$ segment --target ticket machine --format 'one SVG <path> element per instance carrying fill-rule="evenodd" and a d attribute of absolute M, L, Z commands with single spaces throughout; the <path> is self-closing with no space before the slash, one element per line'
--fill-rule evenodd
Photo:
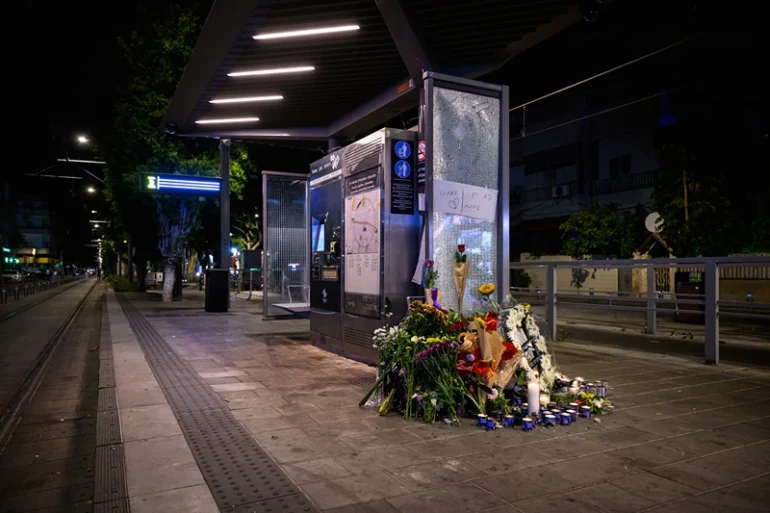
<path fill-rule="evenodd" d="M 416 203 L 416 133 L 385 128 L 341 149 L 311 165 L 310 199 L 311 203 L 311 335 L 314 342 L 346 356 L 370 363 L 377 363 L 377 353 L 372 342 L 373 331 L 384 324 L 383 316 L 386 300 L 392 305 L 391 323 L 397 323 L 406 312 L 409 296 L 419 295 L 420 288 L 411 281 L 417 264 L 420 242 L 420 219 Z"/>

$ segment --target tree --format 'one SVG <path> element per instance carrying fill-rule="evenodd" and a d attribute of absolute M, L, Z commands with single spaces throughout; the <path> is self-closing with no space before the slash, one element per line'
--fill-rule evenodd
<path fill-rule="evenodd" d="M 763 251 L 770 248 L 770 210 L 766 199 L 770 184 L 768 176 L 759 165 L 758 146 L 739 121 L 729 123 L 716 112 L 692 112 L 690 118 L 659 130 L 656 136 L 656 149 L 659 168 L 654 187 L 653 203 L 665 222 L 664 234 L 669 245 L 677 256 L 718 256 L 741 252 Z"/>
<path fill-rule="evenodd" d="M 218 153 L 216 140 L 175 137 L 162 131 L 159 126 L 178 81 L 181 76 L 201 27 L 206 6 L 203 1 L 167 6 L 156 4 L 139 10 L 137 28 L 118 40 L 119 55 L 127 74 L 114 107 L 114 122 L 111 133 L 101 151 L 106 162 L 107 197 L 114 223 L 130 236 L 135 249 L 140 290 L 144 289 L 146 262 L 157 259 L 159 236 L 167 236 L 166 226 L 158 223 L 159 212 L 175 222 L 191 222 L 190 226 L 178 226 L 179 232 L 174 236 L 189 238 L 203 205 L 161 197 L 162 208 L 156 208 L 156 198 L 143 188 L 143 173 L 174 173 L 190 175 L 216 175 L 218 171 Z M 230 189 L 236 197 L 242 192 L 246 173 L 244 159 L 249 153 L 236 146 L 232 152 Z M 174 279 L 174 274 L 165 273 L 164 283 Z M 172 214 L 167 209 L 177 206 L 182 210 Z M 176 249 L 161 243 L 161 247 Z"/>
<path fill-rule="evenodd" d="M 262 233 L 258 217 L 249 213 L 243 213 L 238 215 L 235 219 L 232 227 L 239 235 L 234 238 L 233 242 L 247 250 L 256 250 L 261 246 L 262 240 Z"/>
<path fill-rule="evenodd" d="M 637 246 L 643 242 L 645 235 L 643 220 L 646 213 L 643 207 L 638 206 L 633 213 L 620 211 L 617 205 L 594 205 L 587 209 L 573 215 L 559 227 L 562 234 L 562 254 L 578 259 L 588 255 L 598 254 L 605 255 L 613 255 L 623 258 L 630 258 Z"/>
<path fill-rule="evenodd" d="M 159 249 L 164 260 L 163 301 L 172 301 L 175 282 L 174 278 L 181 263 L 181 259 L 184 254 L 184 245 L 197 219 L 196 206 L 190 198 L 158 198 L 155 203 L 160 222 L 160 232 Z"/>

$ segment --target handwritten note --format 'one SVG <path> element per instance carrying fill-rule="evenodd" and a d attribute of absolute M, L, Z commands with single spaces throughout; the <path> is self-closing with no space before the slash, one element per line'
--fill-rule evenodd
<path fill-rule="evenodd" d="M 439 212 L 495 221 L 498 191 L 460 183 L 433 179 L 433 209 Z"/>

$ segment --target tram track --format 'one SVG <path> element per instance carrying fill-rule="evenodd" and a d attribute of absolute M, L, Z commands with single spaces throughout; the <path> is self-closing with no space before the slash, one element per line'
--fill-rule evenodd
<path fill-rule="evenodd" d="M 59 286 L 57 291 L 43 297 L 38 301 L 25 305 L 18 309 L 3 315 L 0 319 L 0 323 L 1 323 L 15 317 L 21 313 L 45 302 L 75 287 L 79 284 L 86 283 L 79 280 L 73 280 L 73 281 Z"/>
<path fill-rule="evenodd" d="M 18 421 L 18 414 L 29 399 L 33 396 L 46 374 L 51 362 L 52 356 L 56 348 L 80 313 L 99 282 L 98 280 L 94 280 L 86 294 L 81 298 L 73 310 L 59 326 L 38 354 L 32 367 L 21 382 L 20 386 L 5 404 L 0 405 L 0 453 L 6 445 Z M 19 314 L 60 294 L 75 287 L 74 285 L 27 306 L 1 319 L 0 323 L 14 317 Z M 87 284 L 87 282 L 80 282 L 80 284 Z"/>

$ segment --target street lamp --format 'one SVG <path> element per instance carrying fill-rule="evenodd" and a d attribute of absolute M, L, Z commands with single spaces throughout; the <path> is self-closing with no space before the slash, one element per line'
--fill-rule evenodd
<path fill-rule="evenodd" d="M 95 210 L 91 210 L 92 215 L 93 214 L 97 214 L 97 211 Z"/>
<path fill-rule="evenodd" d="M 80 134 L 82 135 L 78 135 L 77 138 L 78 143 L 83 144 L 87 144 L 90 142 L 87 136 Z"/>
<path fill-rule="evenodd" d="M 92 194 L 96 192 L 96 189 L 94 187 L 90 186 L 87 188 L 87 192 L 91 194 Z"/>

